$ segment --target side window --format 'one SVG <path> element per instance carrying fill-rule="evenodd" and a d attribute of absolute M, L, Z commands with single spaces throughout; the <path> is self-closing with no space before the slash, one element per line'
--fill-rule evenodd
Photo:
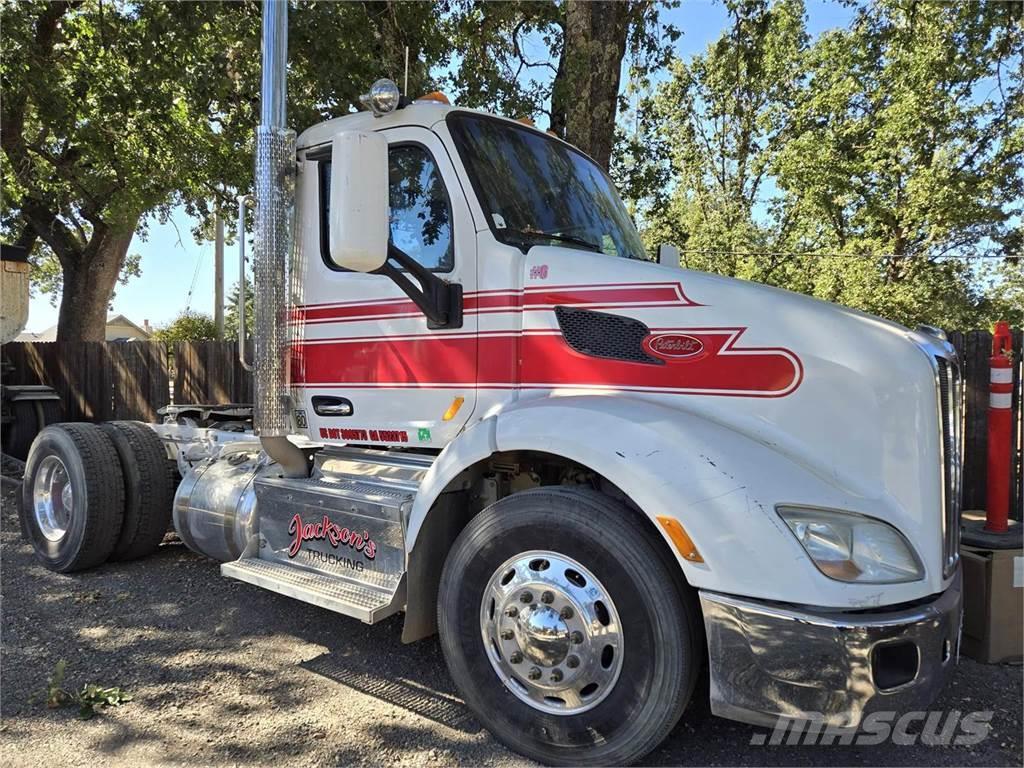
<path fill-rule="evenodd" d="M 452 271 L 453 265 L 452 214 L 450 200 L 440 174 L 432 157 L 425 148 L 415 145 L 398 145 L 389 149 L 389 197 L 391 242 L 427 269 L 440 272 Z M 325 261 L 330 267 L 328 229 L 330 197 L 330 161 L 322 161 L 320 165 L 321 249 Z"/>
<path fill-rule="evenodd" d="M 413 145 L 393 147 L 389 153 L 389 199 L 392 242 L 426 268 L 438 271 L 450 271 L 453 265 L 452 218 L 450 201 L 440 174 L 433 159 L 425 148 Z"/>

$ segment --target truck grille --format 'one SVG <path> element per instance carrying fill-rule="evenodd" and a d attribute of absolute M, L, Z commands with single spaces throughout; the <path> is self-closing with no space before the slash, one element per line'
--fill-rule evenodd
<path fill-rule="evenodd" d="M 948 577 L 956 568 L 959 558 L 961 501 L 962 494 L 961 471 L 962 431 L 961 422 L 962 380 L 956 360 L 935 356 L 936 363 L 942 461 L 943 551 L 943 578 Z"/>

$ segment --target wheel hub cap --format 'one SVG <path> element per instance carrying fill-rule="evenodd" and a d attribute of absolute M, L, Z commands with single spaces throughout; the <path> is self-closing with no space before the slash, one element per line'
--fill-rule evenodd
<path fill-rule="evenodd" d="M 501 683 L 518 698 L 536 709 L 553 714 L 570 715 L 592 709 L 610 693 L 621 671 L 623 657 L 621 627 L 617 612 L 608 592 L 592 573 L 572 558 L 550 551 L 528 551 L 509 559 L 494 572 L 485 589 L 481 606 L 481 631 L 488 657 Z"/>
<path fill-rule="evenodd" d="M 59 541 L 67 532 L 74 506 L 74 495 L 72 485 L 66 468 L 61 459 L 54 455 L 43 458 L 33 484 L 33 511 L 37 525 L 42 535 L 50 541 Z"/>
<path fill-rule="evenodd" d="M 543 665 L 552 666 L 559 664 L 567 658 L 570 646 L 570 632 L 567 625 L 555 610 L 547 606 L 527 607 L 521 611 L 515 623 L 515 638 L 523 652 L 529 659 Z"/>

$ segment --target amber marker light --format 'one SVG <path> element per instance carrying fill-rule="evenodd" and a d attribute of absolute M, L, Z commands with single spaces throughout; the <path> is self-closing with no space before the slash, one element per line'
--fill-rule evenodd
<path fill-rule="evenodd" d="M 455 397 L 443 416 L 443 421 L 447 422 L 453 419 L 460 409 L 464 402 L 464 397 Z"/>
<path fill-rule="evenodd" d="M 658 516 L 657 519 L 667 533 L 682 557 L 689 562 L 703 563 L 704 559 L 700 554 L 689 535 L 686 532 L 682 525 L 674 518 L 666 516 Z"/>
<path fill-rule="evenodd" d="M 435 91 L 423 95 L 415 101 L 422 102 L 427 101 L 441 103 L 446 105 L 450 105 L 450 101 L 446 95 L 439 91 Z"/>

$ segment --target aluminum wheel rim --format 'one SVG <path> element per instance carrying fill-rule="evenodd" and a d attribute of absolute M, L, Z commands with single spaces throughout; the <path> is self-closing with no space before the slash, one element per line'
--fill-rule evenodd
<path fill-rule="evenodd" d="M 505 562 L 494 572 L 483 593 L 480 616 L 482 636 L 487 655 L 499 679 L 515 696 L 537 710 L 556 715 L 571 715 L 584 712 L 598 705 L 613 689 L 621 671 L 623 656 L 623 641 L 619 616 L 607 590 L 593 574 L 572 558 L 552 551 L 533 550 L 516 555 Z"/>
<path fill-rule="evenodd" d="M 51 455 L 42 460 L 33 485 L 33 509 L 36 522 L 41 533 L 48 541 L 58 541 L 65 536 L 73 513 L 74 505 L 74 495 L 69 475 L 63 462 L 59 457 Z"/>

